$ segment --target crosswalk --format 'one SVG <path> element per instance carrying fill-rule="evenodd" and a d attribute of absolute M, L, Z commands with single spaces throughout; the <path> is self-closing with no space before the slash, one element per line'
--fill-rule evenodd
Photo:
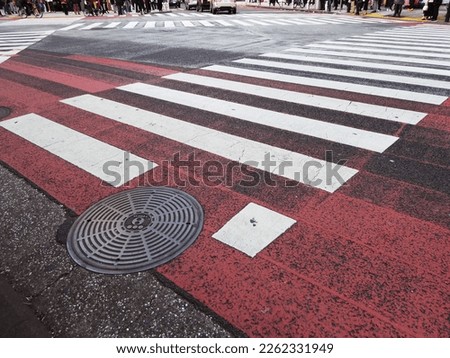
<path fill-rule="evenodd" d="M 223 18 L 207 13 L 170 13 L 168 14 L 151 14 L 142 16 L 140 21 L 120 20 L 120 21 L 115 18 L 107 21 L 81 21 L 62 28 L 58 31 L 86 30 L 105 29 L 122 29 L 126 30 L 139 29 L 179 28 L 230 27 L 243 26 L 241 27 L 270 26 L 278 25 L 285 26 L 293 25 L 304 26 L 314 26 L 328 24 L 340 25 L 347 24 L 367 23 L 374 22 L 378 23 L 383 22 L 389 22 L 389 20 L 379 19 L 367 19 L 327 15 L 317 16 L 302 16 L 271 14 L 241 14 L 238 16 Z"/>
<path fill-rule="evenodd" d="M 227 64 L 211 65 L 200 69 L 200 73 L 176 73 L 163 77 L 169 83 L 186 83 L 202 88 L 253 96 L 296 106 L 319 110 L 316 118 L 309 109 L 303 115 L 226 100 L 157 85 L 134 83 L 116 88 L 118 91 L 158 101 L 229 118 L 234 118 L 262 128 L 271 128 L 304 138 L 312 137 L 324 141 L 375 153 L 383 153 L 399 139 L 394 133 L 373 130 L 388 122 L 416 125 L 428 115 L 428 111 L 410 110 L 408 105 L 411 101 L 430 105 L 441 105 L 450 95 L 450 66 L 447 59 L 450 47 L 443 42 L 434 46 L 428 41 L 442 39 L 446 32 L 433 30 L 423 25 L 403 30 L 402 34 L 416 38 L 426 34 L 427 40 L 415 40 L 418 47 L 404 49 L 402 53 L 410 54 L 413 60 L 398 57 L 398 49 L 404 48 L 403 44 L 384 46 L 383 39 L 399 30 L 380 31 L 370 34 L 370 41 L 360 43 L 361 36 L 347 37 L 343 40 L 325 41 L 298 48 L 289 48 L 279 53 L 264 53 L 259 56 L 239 59 Z M 310 186 L 312 176 L 321 183 L 315 187 L 331 193 L 337 190 L 357 173 L 359 169 L 343 166 L 341 176 L 344 182 L 326 180 L 326 167 L 330 164 L 311 156 L 191 123 L 173 117 L 92 95 L 83 95 L 79 97 L 63 99 L 62 103 L 142 130 L 241 163 L 248 163 L 257 159 L 253 167 L 264 171 L 261 161 L 266 153 L 271 153 L 278 167 L 283 161 L 292 161 L 296 165 L 279 175 Z M 18 120 L 14 119 L 1 123 L 2 127 L 16 134 L 89 172 L 102 180 L 108 180 L 102 171 L 102 157 L 94 157 L 102 145 L 72 131 L 54 127 L 50 119 L 33 115 Z M 78 161 L 64 153 L 64 147 L 72 142 L 91 143 L 84 152 L 80 152 Z M 349 94 L 345 96 L 319 95 L 307 90 L 312 87 Z M 385 98 L 384 104 L 356 100 L 353 95 L 366 95 Z M 367 125 L 353 127 L 345 117 L 367 117 Z M 302 165 L 310 161 L 321 164 L 307 175 L 301 172 Z M 151 157 L 140 172 L 133 173 L 129 180 L 157 166 Z M 108 159 L 123 155 L 123 150 L 116 149 L 107 155 Z M 332 111 L 338 119 L 328 118 L 322 111 Z M 389 104 L 392 99 L 403 101 L 401 107 Z M 35 133 L 48 132 L 48 137 L 34 138 Z M 300 86 L 299 90 L 282 88 L 291 84 Z M 266 80 L 285 85 L 272 87 Z M 429 65 L 428 55 L 433 55 L 433 66 Z M 383 49 L 383 55 L 378 55 L 380 45 Z M 145 159 L 135 156 L 141 164 Z M 220 78 L 231 75 L 234 79 Z M 102 149 L 106 154 L 111 149 Z M 41 37 L 32 37 L 33 41 Z"/>
<path fill-rule="evenodd" d="M 240 58 L 185 71 L 158 68 L 150 65 L 78 55 L 57 56 L 27 50 L 18 56 L 28 56 L 23 63 L 14 58 L 2 65 L 3 71 L 17 73 L 17 63 L 58 64 L 58 70 L 45 72 L 45 82 L 32 85 L 44 92 L 57 84 L 46 104 L 0 121 L 0 159 L 78 214 L 102 198 L 130 186 L 155 184 L 152 180 L 169 177 L 168 186 L 178 186 L 172 173 L 196 176 L 207 175 L 202 171 L 193 173 L 180 169 L 172 160 L 176 152 L 186 159 L 193 152 L 201 162 L 233 163 L 261 174 L 258 179 L 273 175 L 276 186 L 258 182 L 250 189 L 239 184 L 246 171 L 231 170 L 227 175 L 237 180 L 215 186 L 191 184 L 182 188 L 200 199 L 205 212 L 205 226 L 200 239 L 178 259 L 157 270 L 250 336 L 320 335 L 324 317 L 317 318 L 315 312 L 331 312 L 326 333 L 340 337 L 367 326 L 364 336 L 440 336 L 447 320 L 445 288 L 439 291 L 447 266 L 445 246 L 448 218 L 441 200 L 449 197 L 444 183 L 445 157 L 441 155 L 448 147 L 448 135 L 438 134 L 449 130 L 450 66 L 446 56 L 450 47 L 444 27 L 418 25 L 371 32 L 366 43 L 358 35 Z M 72 72 L 74 67 L 86 70 L 84 90 L 78 84 L 60 80 L 56 72 Z M 394 40 L 397 33 L 416 42 L 413 49 Z M 386 164 L 391 166 L 400 179 L 375 168 Z M 105 73 L 113 75 L 103 87 L 97 84 Z M 390 47 L 374 47 L 392 36 Z M 244 314 L 258 315 L 259 327 Z M 411 164 L 422 166 L 407 178 Z M 344 328 L 334 323 L 344 321 L 349 316 L 353 317 Z M 280 322 L 279 306 L 288 305 Z M 296 317 L 307 317 L 308 325 L 300 324 Z M 430 286 L 437 292 L 433 299 L 428 299 Z M 322 155 L 331 150 L 336 157 Z M 424 326 L 417 326 L 418 316 Z M 277 298 L 273 291 L 284 293 Z"/>
<path fill-rule="evenodd" d="M 27 32 L 6 32 L 0 33 L 0 64 L 10 58 L 10 56 L 14 55 L 26 48 L 40 41 L 52 33 L 54 31 L 31 31 Z"/>

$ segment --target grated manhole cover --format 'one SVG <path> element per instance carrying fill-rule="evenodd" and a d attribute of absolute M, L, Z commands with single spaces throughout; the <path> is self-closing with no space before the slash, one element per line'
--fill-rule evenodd
<path fill-rule="evenodd" d="M 163 187 L 143 187 L 122 192 L 106 198 L 91 207 L 79 217 L 71 228 L 68 235 L 67 246 L 70 255 L 77 264 L 91 271 L 109 274 L 121 274 L 141 271 L 156 267 L 173 259 L 189 247 L 197 238 L 203 226 L 203 212 L 199 203 L 191 196 L 179 190 Z"/>
<path fill-rule="evenodd" d="M 11 111 L 11 109 L 7 107 L 4 107 L 0 106 L 0 119 L 4 118 L 10 115 Z"/>

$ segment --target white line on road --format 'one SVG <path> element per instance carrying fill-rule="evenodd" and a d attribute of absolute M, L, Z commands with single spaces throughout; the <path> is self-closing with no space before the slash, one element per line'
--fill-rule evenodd
<path fill-rule="evenodd" d="M 131 21 L 127 23 L 123 28 L 124 29 L 133 29 L 137 26 L 139 22 L 135 21 Z"/>
<path fill-rule="evenodd" d="M 91 24 L 80 29 L 81 30 L 89 30 L 99 26 L 103 24 L 103 22 L 98 22 Z"/>
<path fill-rule="evenodd" d="M 120 22 L 112 22 L 107 25 L 103 27 L 105 28 L 114 28 L 118 26 L 118 25 L 122 23 Z"/>
<path fill-rule="evenodd" d="M 209 21 L 205 20 L 204 20 L 200 20 L 197 22 L 206 27 L 213 27 L 216 26 Z"/>
<path fill-rule="evenodd" d="M 260 25 L 265 26 L 271 26 L 271 24 L 258 20 L 256 20 L 248 19 L 247 21 Z"/>
<path fill-rule="evenodd" d="M 86 23 L 76 23 L 78 24 L 73 24 L 69 26 L 59 29 L 59 31 L 68 31 L 79 27 L 84 25 Z"/>
<path fill-rule="evenodd" d="M 233 24 L 224 20 L 213 20 L 216 22 L 224 26 L 230 27 L 228 26 L 234 26 Z"/>
<path fill-rule="evenodd" d="M 450 60 L 450 55 L 444 54 L 429 53 L 424 51 L 418 51 L 414 52 L 395 49 L 371 48 L 364 46 L 357 46 L 354 44 L 351 46 L 344 45 L 340 43 L 335 42 L 331 44 L 322 43 L 305 45 L 309 48 L 321 48 L 337 50 L 341 50 L 361 52 L 379 53 L 403 55 L 407 55 L 413 57 L 426 58 L 430 58 L 434 59 L 439 58 L 449 58 Z"/>
<path fill-rule="evenodd" d="M 355 58 L 371 60 L 377 60 L 395 62 L 401 62 L 407 65 L 411 63 L 417 64 L 442 66 L 450 67 L 450 61 L 434 61 L 430 59 L 422 59 L 418 58 L 406 57 L 401 55 L 397 56 L 391 55 L 378 55 L 370 53 L 366 53 L 344 52 L 328 50 L 320 50 L 301 48 L 291 48 L 284 51 L 306 54 L 313 54 L 329 56 L 335 56 L 351 58 Z M 388 67 L 388 64 L 385 65 Z"/>
<path fill-rule="evenodd" d="M 369 43 L 392 44 L 392 39 L 384 38 L 380 37 L 374 38 L 369 38 L 365 36 L 353 36 L 346 39 L 346 41 L 359 43 Z M 436 49 L 443 48 L 450 49 L 450 46 L 442 43 L 436 44 L 431 43 L 426 39 L 420 41 L 416 39 L 412 40 L 410 39 L 407 43 L 409 47 L 409 45 L 420 46 L 426 48 L 438 48 Z"/>
<path fill-rule="evenodd" d="M 220 79 L 211 77 L 196 75 L 185 73 L 177 73 L 163 77 L 164 78 L 227 90 L 247 94 L 299 104 L 349 113 L 387 120 L 411 124 L 416 124 L 425 117 L 427 113 L 418 112 L 357 102 L 291 91 L 249 84 L 241 82 Z"/>
<path fill-rule="evenodd" d="M 370 40 L 365 42 L 363 47 L 371 50 L 371 48 L 378 48 L 400 50 L 406 50 L 411 51 L 414 53 L 417 51 L 422 52 L 426 51 L 428 53 L 435 53 L 435 56 L 439 56 L 443 53 L 450 53 L 450 48 L 436 48 L 438 47 L 430 48 L 425 48 L 422 46 L 414 46 L 409 43 L 401 44 L 403 43 L 396 44 L 392 44 L 392 41 L 390 44 L 380 43 L 371 43 Z M 344 41 L 340 40 L 332 41 L 325 41 L 321 43 L 326 44 L 340 44 L 354 46 L 363 46 L 360 44 L 355 42 L 357 41 L 350 39 L 345 39 Z"/>
<path fill-rule="evenodd" d="M 404 76 L 383 74 L 379 73 L 376 76 L 372 77 L 372 73 L 369 65 L 366 71 L 346 70 L 326 67 L 310 66 L 302 64 L 300 65 L 282 62 L 261 60 L 246 58 L 233 61 L 234 62 L 244 64 L 248 64 L 266 67 L 275 68 L 312 73 L 325 74 L 336 76 L 342 76 L 360 79 L 367 79 L 371 77 L 375 80 L 399 84 L 400 85 L 408 84 L 412 85 L 445 89 L 450 89 L 450 81 L 445 81 L 435 80 Z"/>
<path fill-rule="evenodd" d="M 262 79 L 302 85 L 350 92 L 390 98 L 395 98 L 408 101 L 438 105 L 447 100 L 448 97 L 417 92 L 386 88 L 373 86 L 361 85 L 349 82 L 345 82 L 328 80 L 316 79 L 307 77 L 288 75 L 266 71 L 252 70 L 235 67 L 216 65 L 201 68 L 201 69 L 212 71 Z"/>
<path fill-rule="evenodd" d="M 175 23 L 172 21 L 164 21 L 164 28 L 175 28 Z"/>
<path fill-rule="evenodd" d="M 445 76 L 450 77 L 450 70 L 435 69 L 431 67 L 426 68 L 422 67 L 417 67 L 382 63 L 358 61 L 353 61 L 345 59 L 337 59 L 330 57 L 326 58 L 322 57 L 316 57 L 309 55 L 305 56 L 282 53 L 266 53 L 259 56 L 264 57 L 282 59 L 320 63 L 358 67 L 373 69 L 377 69 L 393 71 L 405 72 L 409 73 L 414 72 L 421 74 L 427 74 Z"/>
<path fill-rule="evenodd" d="M 234 23 L 244 26 L 253 26 L 255 25 L 247 21 L 246 23 L 246 21 L 236 20 L 229 20 L 232 21 Z"/>
<path fill-rule="evenodd" d="M 195 25 L 190 21 L 184 20 L 186 21 L 182 21 L 180 22 L 184 25 L 182 26 L 189 27 L 195 27 Z"/>
<path fill-rule="evenodd" d="M 145 96 L 187 106 L 194 108 L 235 118 L 250 122 L 284 130 L 299 134 L 311 136 L 322 139 L 381 153 L 398 140 L 398 138 L 393 136 L 382 134 L 317 120 L 268 110 L 255 107 L 190 93 L 142 83 L 136 83 L 119 87 L 118 89 Z"/>
<path fill-rule="evenodd" d="M 128 181 L 156 167 L 156 164 L 143 158 L 139 157 L 108 144 L 59 124 L 33 113 L 0 122 L 0 126 L 51 153 L 59 157 L 85 171 L 107 182 L 116 187 L 123 185 Z M 108 162 L 114 165 L 115 173 L 123 173 L 120 178 L 105 173 L 104 166 Z M 127 160 L 131 161 L 138 162 L 143 166 L 133 165 L 125 168 L 124 164 Z"/>
<path fill-rule="evenodd" d="M 289 179 L 312 186 L 311 179 L 316 180 L 314 187 L 327 191 L 332 193 L 357 173 L 355 169 L 343 166 L 339 167 L 339 175 L 344 179 L 342 183 L 333 176 L 327 179 L 327 168 L 332 164 L 319 159 L 225 133 L 215 130 L 186 122 L 159 114 L 109 100 L 90 95 L 84 95 L 63 100 L 61 102 L 75 107 L 143 130 L 220 156 L 264 171 L 268 169 L 263 164 L 266 155 L 270 155 L 270 159 L 276 163 L 276 167 L 270 167 L 271 172 Z M 312 162 L 314 166 L 305 167 Z M 286 162 L 291 165 L 286 167 Z"/>

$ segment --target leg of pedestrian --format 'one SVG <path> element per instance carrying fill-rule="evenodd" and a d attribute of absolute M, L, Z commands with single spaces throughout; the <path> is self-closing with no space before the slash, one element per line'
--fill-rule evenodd
<path fill-rule="evenodd" d="M 445 22 L 449 22 L 450 20 L 450 0 L 449 3 L 447 5 L 447 10 L 445 18 Z"/>

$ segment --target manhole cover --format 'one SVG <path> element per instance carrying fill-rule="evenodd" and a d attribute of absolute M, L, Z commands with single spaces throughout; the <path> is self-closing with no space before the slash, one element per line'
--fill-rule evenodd
<path fill-rule="evenodd" d="M 4 118 L 10 115 L 11 111 L 11 109 L 7 107 L 1 107 L 0 105 L 0 119 Z"/>
<path fill-rule="evenodd" d="M 67 246 L 70 256 L 81 266 L 91 271 L 109 274 L 121 274 L 141 271 L 156 267 L 171 260 L 180 254 L 196 240 L 203 226 L 203 212 L 199 203 L 191 196 L 179 190 L 162 187 L 143 187 L 122 192 L 106 198 L 91 207 L 78 218 L 70 230 L 68 235 Z"/>

